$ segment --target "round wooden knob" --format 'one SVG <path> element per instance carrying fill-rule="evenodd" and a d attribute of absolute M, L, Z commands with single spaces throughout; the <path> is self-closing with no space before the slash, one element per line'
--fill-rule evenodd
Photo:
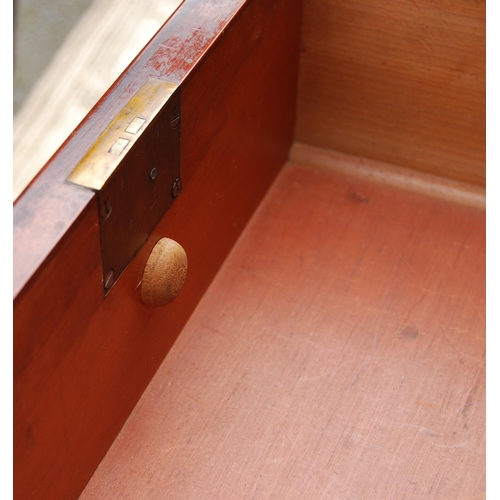
<path fill-rule="evenodd" d="M 187 271 L 187 257 L 183 248 L 175 241 L 168 238 L 163 238 L 158 241 L 148 259 L 143 276 L 141 287 L 141 299 L 144 304 L 150 306 L 163 306 L 169 304 L 177 297 L 181 290 L 185 280 Z"/>

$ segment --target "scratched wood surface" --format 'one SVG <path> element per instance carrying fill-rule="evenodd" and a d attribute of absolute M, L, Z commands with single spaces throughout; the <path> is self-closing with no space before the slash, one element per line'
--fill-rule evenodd
<path fill-rule="evenodd" d="M 295 499 L 485 499 L 485 212 L 323 170 L 288 164 L 279 176 L 152 381 L 80 499 L 198 499 L 202 498 Z"/>
<path fill-rule="evenodd" d="M 485 184 L 486 118 L 486 2 L 482 0 L 391 0 L 383 2 L 376 0 L 305 0 L 301 50 L 301 65 L 296 136 L 300 142 L 482 185 Z"/>

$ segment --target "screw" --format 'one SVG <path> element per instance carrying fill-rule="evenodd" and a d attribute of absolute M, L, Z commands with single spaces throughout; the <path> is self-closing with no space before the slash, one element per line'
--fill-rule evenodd
<path fill-rule="evenodd" d="M 114 280 L 114 271 L 112 268 L 107 274 L 105 279 L 104 282 L 104 286 L 105 290 L 109 290 L 113 284 Z"/>
<path fill-rule="evenodd" d="M 171 120 L 171 127 L 172 129 L 176 129 L 177 128 L 180 121 L 180 117 L 177 117 Z"/>
<path fill-rule="evenodd" d="M 101 210 L 101 216 L 104 220 L 108 219 L 111 214 L 113 208 L 113 204 L 110 198 L 108 197 L 103 204 Z"/>
<path fill-rule="evenodd" d="M 172 194 L 173 198 L 176 198 L 180 193 L 182 189 L 182 185 L 181 178 L 179 177 L 177 177 L 174 182 L 172 188 Z"/>
<path fill-rule="evenodd" d="M 178 127 L 180 120 L 180 111 L 178 106 L 176 106 L 173 111 L 171 121 L 171 128 L 175 129 Z"/>
<path fill-rule="evenodd" d="M 158 174 L 158 171 L 156 167 L 152 169 L 149 176 L 151 180 L 155 180 Z"/>

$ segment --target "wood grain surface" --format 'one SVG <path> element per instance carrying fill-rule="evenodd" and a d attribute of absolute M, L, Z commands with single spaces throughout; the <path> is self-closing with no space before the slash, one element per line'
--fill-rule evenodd
<path fill-rule="evenodd" d="M 296 139 L 304 143 L 478 184 L 484 186 L 486 175 L 485 151 L 486 109 L 486 13 L 484 0 L 443 1 L 429 0 L 356 0 L 345 2 L 334 0 L 305 0 L 301 50 L 301 62 Z"/>
<path fill-rule="evenodd" d="M 186 2 L 156 39 L 135 64 L 143 64 L 142 70 L 127 72 L 16 204 L 16 262 L 20 288 L 14 303 L 14 489 L 16 500 L 25 498 L 76 499 L 98 465 L 286 159 L 292 141 L 296 87 L 288 83 L 297 81 L 301 2 L 252 0 L 247 2 Z M 104 300 L 96 198 L 85 190 L 64 183 L 64 176 L 107 117 L 111 121 L 114 110 L 150 72 L 167 79 L 181 79 L 181 165 L 184 188 L 132 262 Z M 146 261 L 157 241 L 164 236 L 179 242 L 188 254 L 189 270 L 185 285 L 174 303 L 162 309 L 141 304 L 140 285 Z M 163 45 L 180 30 L 184 37 Z M 57 193 L 66 193 L 71 202 L 66 208 L 66 197 L 57 198 Z M 190 53 L 196 70 L 185 60 Z M 32 267 L 38 258 L 43 260 L 38 267 Z M 266 78 L 259 77 L 264 69 Z"/>
<path fill-rule="evenodd" d="M 288 165 L 281 173 L 166 358 L 80 499 L 94 499 L 307 499 L 485 499 L 485 213 L 421 195 L 317 169 Z"/>

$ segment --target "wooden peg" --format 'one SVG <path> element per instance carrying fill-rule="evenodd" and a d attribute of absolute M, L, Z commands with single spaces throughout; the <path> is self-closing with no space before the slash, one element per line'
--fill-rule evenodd
<path fill-rule="evenodd" d="M 185 252 L 181 245 L 169 238 L 162 238 L 157 243 L 153 249 L 148 259 L 144 272 L 141 287 L 141 299 L 144 304 L 150 306 L 163 306 L 169 304 L 177 297 L 181 290 L 185 281 L 187 270 L 187 257 Z"/>

